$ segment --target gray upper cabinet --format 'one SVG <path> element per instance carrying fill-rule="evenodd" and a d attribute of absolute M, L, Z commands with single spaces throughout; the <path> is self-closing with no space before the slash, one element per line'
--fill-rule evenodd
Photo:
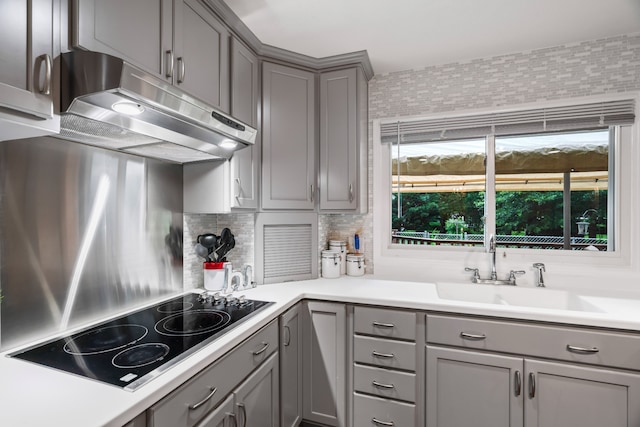
<path fill-rule="evenodd" d="M 228 44 L 229 33 L 222 23 L 198 0 L 141 0 L 133 2 L 128 0 L 74 0 L 72 43 L 74 47 L 106 53 L 123 59 L 182 88 L 194 96 L 227 112 L 229 107 Z"/>
<path fill-rule="evenodd" d="M 187 92 L 220 109 L 225 112 L 229 112 L 229 32 L 217 18 L 197 0 L 176 0 L 174 7 L 174 28 L 175 56 L 174 83 Z"/>
<path fill-rule="evenodd" d="M 53 116 L 52 80 L 54 49 L 54 33 L 53 28 L 54 4 L 53 0 L 3 0 L 0 4 L 0 140 L 14 139 L 38 136 L 59 132 L 59 119 Z"/>
<path fill-rule="evenodd" d="M 266 62 L 263 66 L 263 100 L 262 153 L 262 209 L 289 209 L 314 210 L 317 190 L 315 161 L 316 157 L 315 130 L 315 73 Z"/>
<path fill-rule="evenodd" d="M 240 120 L 258 129 L 259 63 L 257 56 L 235 38 L 231 38 L 231 114 Z M 261 138 L 259 133 L 255 145 L 247 147 L 234 153 L 231 162 L 232 197 L 231 204 L 232 208 L 258 209 L 258 182 L 261 142 Z"/>
<path fill-rule="evenodd" d="M 72 40 L 72 45 L 79 48 L 106 53 L 123 59 L 161 78 L 171 80 L 170 72 L 174 65 L 169 61 L 173 52 L 173 0 L 111 0 L 107 1 L 93 0 L 74 0 Z"/>
<path fill-rule="evenodd" d="M 367 123 L 367 84 L 361 68 L 352 68 L 323 73 L 320 77 L 320 204 L 320 209 L 324 211 L 357 211 L 364 214 L 367 210 Z"/>

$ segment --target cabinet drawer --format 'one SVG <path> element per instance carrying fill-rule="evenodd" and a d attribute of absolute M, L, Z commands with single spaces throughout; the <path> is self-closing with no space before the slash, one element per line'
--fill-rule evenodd
<path fill-rule="evenodd" d="M 504 321 L 437 315 L 427 315 L 427 342 L 431 343 L 527 355 L 590 364 L 640 370 L 640 336 L 631 333 L 598 331 L 581 328 L 528 324 Z"/>
<path fill-rule="evenodd" d="M 236 386 L 277 349 L 278 343 L 278 332 L 277 321 L 273 321 L 227 354 L 218 362 L 198 374 L 158 403 L 150 408 L 148 413 L 149 427 L 156 427 L 193 426 L 206 414 L 227 396 Z M 193 405 L 203 402 L 196 409 L 188 409 Z M 256 355 L 261 350 L 266 347 L 266 350 Z"/>
<path fill-rule="evenodd" d="M 354 336 L 354 360 L 361 363 L 399 369 L 415 371 L 416 365 L 416 344 L 412 343 L 360 336 Z"/>
<path fill-rule="evenodd" d="M 354 393 L 354 425 L 359 427 L 370 426 L 376 427 L 387 426 L 410 427 L 415 426 L 415 405 L 401 402 L 387 400 L 379 398 Z"/>
<path fill-rule="evenodd" d="M 410 312 L 368 307 L 360 307 L 356 306 L 354 310 L 354 329 L 356 333 L 392 338 L 412 340 L 415 341 L 416 337 L 416 317 L 415 313 Z"/>
<path fill-rule="evenodd" d="M 354 387 L 355 391 L 376 395 L 381 397 L 402 400 L 409 402 L 415 402 L 416 375 L 413 373 L 409 373 L 374 367 L 365 366 L 356 364 L 354 367 Z"/>

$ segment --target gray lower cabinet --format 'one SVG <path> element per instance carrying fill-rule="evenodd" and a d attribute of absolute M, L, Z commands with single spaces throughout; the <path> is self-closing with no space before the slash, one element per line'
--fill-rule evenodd
<path fill-rule="evenodd" d="M 450 427 L 473 426 L 510 427 L 523 426 L 523 362 L 522 358 L 480 353 L 463 350 L 427 346 L 426 393 L 426 411 L 427 427 Z"/>
<path fill-rule="evenodd" d="M 320 74 L 320 135 L 319 206 L 322 211 L 355 211 L 365 214 L 368 206 L 367 199 L 367 84 L 361 68 L 350 68 Z"/>
<path fill-rule="evenodd" d="M 261 420 L 256 424 L 245 425 L 278 426 L 279 403 L 278 384 L 278 330 L 277 321 L 273 321 L 232 350 L 221 359 L 205 369 L 147 410 L 147 427 L 190 427 L 198 425 L 230 395 L 234 396 L 234 412 L 241 426 L 241 419 Z M 204 424 L 208 426 L 217 424 Z"/>
<path fill-rule="evenodd" d="M 344 304 L 312 301 L 305 301 L 303 307 L 303 328 L 303 416 L 305 420 L 320 423 L 324 425 L 342 427 L 346 425 L 346 308 Z"/>
<path fill-rule="evenodd" d="M 208 414 L 196 427 L 227 427 L 233 424 L 234 426 L 238 426 L 237 417 L 236 413 L 234 411 L 235 408 L 234 403 L 234 395 L 231 394 L 215 409 Z"/>
<path fill-rule="evenodd" d="M 280 425 L 279 412 L 279 377 L 278 354 L 275 353 L 241 385 L 234 391 L 236 410 L 236 415 L 241 426 L 277 427 Z"/>
<path fill-rule="evenodd" d="M 427 346 L 427 386 L 426 401 L 427 427 L 455 427 L 467 425 L 491 426 L 558 427 L 632 427 L 640 425 L 640 378 L 637 374 L 599 368 L 471 351 Z"/>
<path fill-rule="evenodd" d="M 259 81 L 259 62 L 257 56 L 238 40 L 234 36 L 231 40 L 231 114 L 238 119 L 258 129 Z M 261 136 L 259 132 L 255 144 L 235 152 L 231 160 L 231 178 L 232 191 L 231 208 L 258 209 L 258 179 L 260 167 Z"/>
<path fill-rule="evenodd" d="M 280 317 L 280 371 L 281 377 L 280 381 L 281 387 L 281 420 L 280 425 L 283 427 L 293 427 L 298 426 L 302 418 L 303 397 L 302 396 L 302 378 L 303 374 L 302 365 L 303 361 L 302 356 L 302 303 L 298 303 Z"/>
<path fill-rule="evenodd" d="M 262 126 L 262 191 L 261 204 L 263 209 L 291 209 L 314 210 L 317 189 L 316 176 L 315 73 L 264 61 L 262 80 L 263 107 Z"/>
<path fill-rule="evenodd" d="M 72 46 L 79 48 L 106 53 L 123 59 L 147 71 L 180 87 L 194 96 L 227 112 L 229 105 L 229 31 L 199 0 L 112 0 L 108 1 L 92 0 L 73 0 L 73 11 Z"/>
<path fill-rule="evenodd" d="M 0 5 L 0 140 L 6 140 L 40 136 L 59 132 L 59 119 L 53 115 L 52 84 L 54 45 L 53 23 L 54 19 L 54 0 L 3 0 Z"/>

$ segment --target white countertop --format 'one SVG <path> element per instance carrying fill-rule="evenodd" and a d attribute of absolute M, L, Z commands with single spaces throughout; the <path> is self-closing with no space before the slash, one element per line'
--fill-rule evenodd
<path fill-rule="evenodd" d="M 370 276 L 321 279 L 262 286 L 241 292 L 249 298 L 276 302 L 222 336 L 132 393 L 119 388 L 0 354 L 0 427 L 25 427 L 63 424 L 70 427 L 121 426 L 148 408 L 178 386 L 220 357 L 301 299 L 315 299 L 351 303 L 379 305 L 412 309 L 480 315 L 640 331 L 640 298 L 620 299 L 621 309 L 607 312 L 591 312 L 547 309 L 440 299 L 435 284 L 376 280 Z"/>

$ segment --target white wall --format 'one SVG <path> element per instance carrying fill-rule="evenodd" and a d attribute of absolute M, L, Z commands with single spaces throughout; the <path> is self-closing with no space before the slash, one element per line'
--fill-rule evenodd
<path fill-rule="evenodd" d="M 423 116 L 438 113 L 455 112 L 530 104 L 543 104 L 553 101 L 625 93 L 636 94 L 640 89 L 640 33 L 520 53 L 375 76 L 369 87 L 369 116 L 375 129 L 377 119 Z M 628 242 L 622 253 L 604 255 L 595 261 L 569 253 L 540 254 L 541 252 L 512 251 L 500 252 L 497 263 L 502 275 L 512 269 L 526 269 L 528 274 L 520 281 L 524 286 L 533 284 L 532 262 L 546 262 L 548 271 L 546 280 L 549 287 L 571 288 L 576 287 L 633 289 L 640 285 L 639 227 L 635 224 L 640 216 L 640 174 L 635 170 L 640 162 L 640 137 L 637 125 L 634 130 L 634 145 L 621 155 L 626 164 L 621 191 L 624 202 L 620 222 L 629 224 L 621 232 Z M 485 272 L 488 268 L 488 255 L 480 250 L 473 251 L 447 250 L 428 251 L 411 249 L 390 251 L 380 237 L 388 222 L 383 218 L 389 207 L 380 203 L 380 188 L 372 187 L 369 191 L 373 201 L 369 233 L 373 235 L 373 270 L 376 276 L 417 281 L 468 280 L 464 266 L 478 266 Z M 371 177 L 381 185 L 389 178 L 380 161 L 380 145 L 373 139 L 373 131 L 370 136 L 370 151 L 373 155 Z"/>

